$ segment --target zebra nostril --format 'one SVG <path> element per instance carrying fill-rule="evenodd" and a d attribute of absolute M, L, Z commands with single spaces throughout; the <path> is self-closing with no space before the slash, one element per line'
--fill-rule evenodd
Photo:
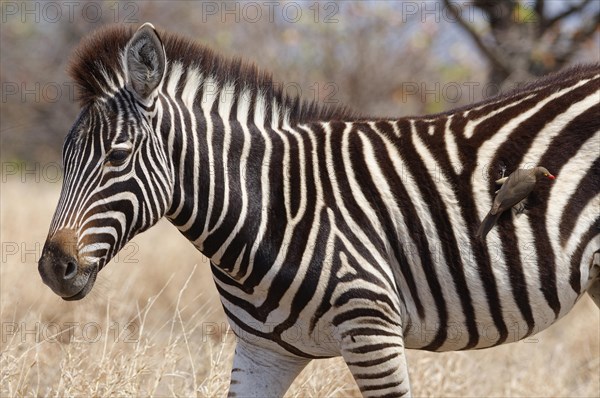
<path fill-rule="evenodd" d="M 74 277 L 76 275 L 77 271 L 77 267 L 75 263 L 71 261 L 69 261 L 66 266 L 64 275 L 64 279 L 70 279 Z"/>

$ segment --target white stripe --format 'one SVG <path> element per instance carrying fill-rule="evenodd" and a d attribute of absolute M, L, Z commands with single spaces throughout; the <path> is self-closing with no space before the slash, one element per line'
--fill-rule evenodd
<path fill-rule="evenodd" d="M 243 145 L 239 165 L 240 186 L 241 198 L 241 208 L 237 223 L 227 238 L 221 246 L 213 258 L 216 264 L 220 264 L 223 253 L 237 235 L 245 223 L 248 211 L 248 193 L 246 187 L 248 164 L 248 158 L 250 151 L 252 141 L 248 126 L 248 121 L 250 92 L 246 90 L 242 92 L 238 99 L 237 114 L 236 118 L 239 122 L 243 132 Z M 246 250 L 245 246 L 237 260 L 231 273 L 233 275 L 238 275 L 241 261 Z"/>
<path fill-rule="evenodd" d="M 463 165 L 459 157 L 459 151 L 454 134 L 451 130 L 452 119 L 454 115 L 452 115 L 447 118 L 445 122 L 444 133 L 444 140 L 449 158 L 455 174 L 460 175 L 463 171 Z"/>
<path fill-rule="evenodd" d="M 270 162 L 272 150 L 272 146 L 271 139 L 264 126 L 265 118 L 265 98 L 259 93 L 256 98 L 254 113 L 254 124 L 260 132 L 265 144 L 263 159 L 261 170 L 261 199 L 263 202 L 261 206 L 260 223 L 253 245 L 250 252 L 248 269 L 246 275 L 240 279 L 240 283 L 244 283 L 247 277 L 250 276 L 253 270 L 256 253 L 261 243 L 267 228 L 267 206 L 270 199 L 270 183 L 269 178 Z"/>
<path fill-rule="evenodd" d="M 206 122 L 206 134 L 208 165 L 209 184 L 208 195 L 208 201 L 205 222 L 200 239 L 196 242 L 201 252 L 203 249 L 203 241 L 206 237 L 209 230 L 209 225 L 214 203 L 215 189 L 215 155 L 212 143 L 214 126 L 212 121 L 211 110 L 215 100 L 217 99 L 218 92 L 217 87 L 217 82 L 211 77 L 209 77 L 204 81 L 203 94 L 201 101 L 201 105 Z M 191 218 L 194 219 L 194 214 Z"/>
<path fill-rule="evenodd" d="M 471 138 L 473 135 L 476 128 L 482 123 L 488 120 L 506 110 L 514 107 L 521 103 L 526 101 L 536 96 L 536 93 L 533 93 L 517 101 L 511 101 L 506 105 L 495 110 L 491 112 L 486 113 L 479 118 L 475 119 L 469 119 L 466 124 L 464 130 L 464 134 L 465 138 Z M 493 101 L 492 103 L 485 104 L 480 107 L 471 109 L 466 112 L 463 116 L 467 119 L 468 113 L 478 110 L 484 107 L 493 105 Z M 503 101 L 501 99 L 497 101 Z"/>
<path fill-rule="evenodd" d="M 595 223 L 600 216 L 600 193 L 591 199 L 578 215 L 574 228 L 565 246 L 565 254 L 570 257 L 573 255 L 580 243 L 580 239 L 586 234 Z M 600 244 L 598 248 L 600 249 Z"/>
<path fill-rule="evenodd" d="M 551 186 L 550 194 L 548 200 L 549 205 L 547 211 L 546 226 L 553 249 L 559 258 L 566 262 L 572 253 L 563 249 L 560 245 L 560 221 L 567 205 L 571 200 L 576 200 L 573 196 L 577 194 L 576 190 L 581 181 L 593 166 L 593 162 L 599 157 L 598 149 L 600 146 L 600 131 L 587 140 L 577 154 L 564 165 Z M 583 225 L 577 225 L 572 234 L 576 237 L 582 233 L 583 228 L 589 227 L 585 221 Z"/>
<path fill-rule="evenodd" d="M 223 124 L 223 152 L 222 157 L 223 179 L 224 195 L 222 204 L 222 208 L 220 216 L 209 234 L 218 229 L 222 224 L 228 211 L 230 199 L 229 163 L 229 155 L 231 142 L 232 138 L 230 120 L 231 110 L 235 97 L 234 98 L 235 87 L 231 84 L 227 84 L 222 88 L 219 99 L 218 110 L 220 116 Z"/>
<path fill-rule="evenodd" d="M 199 194 L 199 176 L 200 166 L 199 140 L 197 128 L 197 123 L 194 109 L 199 87 L 203 84 L 201 73 L 195 68 L 190 68 L 187 72 L 185 85 L 182 94 L 182 100 L 190 120 L 190 126 L 185 126 L 183 134 L 191 137 L 192 141 L 193 159 L 193 169 L 184 171 L 188 173 L 192 172 L 192 178 L 193 188 L 192 192 L 187 192 L 187 200 L 192 194 L 192 213 L 186 223 L 179 228 L 180 231 L 185 232 L 189 230 L 198 216 Z M 185 119 L 182 116 L 181 122 L 184 126 Z M 181 184 L 184 185 L 182 179 Z"/>
<path fill-rule="evenodd" d="M 171 130 L 169 133 L 169 144 L 172 151 L 173 143 L 176 133 L 175 128 L 175 120 L 182 120 L 182 113 L 181 108 L 176 100 L 176 89 L 182 74 L 182 67 L 180 63 L 174 63 L 172 68 L 167 86 L 167 91 L 168 97 L 172 100 L 176 107 L 172 109 L 170 104 L 169 107 L 172 115 L 171 126 Z M 167 216 L 172 219 L 177 218 L 177 217 L 183 209 L 185 196 L 183 180 L 185 180 L 185 156 L 187 152 L 187 134 L 183 133 L 180 134 L 181 142 L 181 148 L 179 170 L 179 181 L 180 201 L 176 209 L 172 213 Z M 182 129 L 186 128 L 182 124 Z"/>
<path fill-rule="evenodd" d="M 169 76 L 169 80 L 167 84 L 167 92 L 172 100 L 176 100 L 176 92 L 177 86 L 182 75 L 183 70 L 182 69 L 182 63 L 176 62 L 171 66 L 171 70 Z"/>
<path fill-rule="evenodd" d="M 224 193 L 222 204 L 221 212 L 215 224 L 210 230 L 203 233 L 199 240 L 202 241 L 220 227 L 224 221 L 228 211 L 230 203 L 230 190 L 229 167 L 229 155 L 232 136 L 230 121 L 231 109 L 235 100 L 234 96 L 235 86 L 228 84 L 221 89 L 218 106 L 218 113 L 223 125 L 223 146 L 222 159 L 220 164 L 222 168 L 223 178 L 222 184 Z M 212 260 L 215 264 L 220 265 L 221 258 L 228 245 L 222 244 L 212 256 Z M 233 238 L 234 234 L 230 234 L 229 238 Z"/>
<path fill-rule="evenodd" d="M 530 221 L 526 212 L 516 216 L 512 214 L 512 220 L 517 241 L 517 248 L 514 249 L 519 251 L 519 260 L 522 266 L 525 285 L 527 287 L 528 301 L 531 308 L 535 327 L 534 332 L 538 332 L 555 322 L 555 315 L 554 311 L 550 306 L 542 290 L 541 277 L 538 264 L 538 254 L 536 250 L 535 244 L 532 240 L 533 234 Z M 507 327 L 509 327 L 509 340 L 515 340 L 514 337 L 521 338 L 527 333 L 526 322 L 520 321 L 517 325 L 517 329 L 513 328 L 514 322 L 506 321 Z M 491 253 L 500 253 L 503 248 L 502 244 L 499 239 L 495 239 Z M 506 286 L 507 293 L 511 294 L 512 290 L 511 286 Z M 519 308 L 511 308 L 510 311 L 520 312 Z M 506 313 L 505 308 L 502 313 Z"/>
<path fill-rule="evenodd" d="M 126 232 L 127 224 L 127 219 L 125 213 L 118 211 L 114 211 L 110 210 L 101 213 L 97 213 L 92 215 L 86 219 L 86 223 L 96 220 L 109 219 L 118 221 L 121 227 L 121 231 L 124 233 Z"/>
<path fill-rule="evenodd" d="M 350 151 L 350 145 L 349 143 L 351 134 L 358 134 L 358 136 L 364 144 L 361 156 L 366 162 L 374 163 L 376 168 L 380 168 L 376 161 L 373 148 L 364 133 L 350 123 L 347 123 L 342 138 L 342 153 L 343 165 L 347 181 L 350 186 L 350 190 L 351 194 L 359 205 L 369 220 L 382 242 L 387 243 L 386 235 L 384 229 L 376 212 L 371 205 L 369 199 L 366 198 L 363 192 L 363 187 L 358 183 L 355 171 L 354 172 Z M 391 271 L 388 275 L 390 280 L 394 280 Z M 353 151 L 358 151 L 358 148 L 353 147 Z"/>
<path fill-rule="evenodd" d="M 544 128 L 540 130 L 535 137 L 528 151 L 523 158 L 518 168 L 531 168 L 539 165 L 539 161 L 547 150 L 549 145 L 556 136 L 563 132 L 565 127 L 574 119 L 586 111 L 600 102 L 600 90 L 573 104 L 561 114 L 555 116 L 552 120 L 548 122 Z M 596 156 L 599 152 L 600 144 L 595 147 Z"/>

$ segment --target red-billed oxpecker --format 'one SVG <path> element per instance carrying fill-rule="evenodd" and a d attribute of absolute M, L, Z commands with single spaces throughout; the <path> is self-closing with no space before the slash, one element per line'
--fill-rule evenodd
<path fill-rule="evenodd" d="M 545 167 L 536 167 L 529 169 L 518 169 L 506 178 L 497 181 L 503 184 L 495 198 L 491 209 L 483 220 L 477 232 L 478 239 L 483 240 L 496 223 L 499 217 L 502 213 L 523 201 L 533 190 L 537 181 L 543 178 L 556 179 Z"/>

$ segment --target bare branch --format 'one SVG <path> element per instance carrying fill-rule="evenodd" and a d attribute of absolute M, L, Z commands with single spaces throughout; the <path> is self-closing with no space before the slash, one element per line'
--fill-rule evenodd
<path fill-rule="evenodd" d="M 568 49 L 564 52 L 556 57 L 558 62 L 562 65 L 566 64 L 576 53 L 579 48 L 578 44 L 587 40 L 598 30 L 600 23 L 600 13 L 597 13 L 594 17 L 590 19 L 585 23 L 577 30 L 573 33 L 569 39 L 570 45 Z"/>
<path fill-rule="evenodd" d="M 578 4 L 570 7 L 564 11 L 547 20 L 544 26 L 544 30 L 549 28 L 559 21 L 573 14 L 582 10 L 592 1 L 590 0 L 583 0 Z"/>
<path fill-rule="evenodd" d="M 493 48 L 491 48 L 484 44 L 480 36 L 473 28 L 470 24 L 465 21 L 450 0 L 443 0 L 444 5 L 449 11 L 458 23 L 471 37 L 477 47 L 496 68 L 501 70 L 506 73 L 510 73 L 510 68 L 506 66 Z"/>
<path fill-rule="evenodd" d="M 540 36 L 543 32 L 545 24 L 546 24 L 545 11 L 545 1 L 543 0 L 537 0 L 534 7 L 534 11 L 536 12 L 538 20 L 538 32 Z"/>

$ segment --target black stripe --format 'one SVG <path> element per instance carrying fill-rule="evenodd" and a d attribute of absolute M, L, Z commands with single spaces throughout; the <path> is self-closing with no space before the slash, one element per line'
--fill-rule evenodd
<path fill-rule="evenodd" d="M 595 221 L 595 223 L 591 225 L 589 230 L 581 237 L 579 241 L 580 243 L 571 257 L 570 272 L 569 282 L 573 290 L 578 296 L 582 293 L 581 280 L 581 271 L 580 267 L 584 250 L 591 240 L 600 233 L 600 216 Z M 590 265 L 593 258 L 590 258 Z M 597 249 L 595 253 L 599 253 Z"/>
<path fill-rule="evenodd" d="M 352 366 L 361 367 L 371 367 L 380 365 L 389 361 L 397 357 L 399 353 L 394 353 L 381 357 L 359 361 L 350 361 L 346 360 L 346 364 L 350 367 Z"/>
<path fill-rule="evenodd" d="M 371 391 L 376 390 L 389 389 L 395 387 L 396 387 L 402 384 L 402 380 L 398 382 L 393 382 L 377 385 L 361 386 L 361 391 Z"/>
<path fill-rule="evenodd" d="M 347 352 L 359 354 L 363 354 L 370 353 L 383 350 L 390 348 L 403 348 L 403 345 L 398 343 L 377 343 L 355 347 L 346 349 Z"/>
<path fill-rule="evenodd" d="M 358 380 L 359 379 L 379 379 L 390 376 L 399 370 L 395 368 L 391 368 L 385 371 L 374 373 L 359 373 L 353 374 L 353 377 Z"/>
<path fill-rule="evenodd" d="M 370 307 L 368 308 L 354 308 L 349 310 L 343 311 L 339 313 L 333 318 L 332 323 L 334 326 L 338 326 L 345 322 L 356 322 L 358 318 L 372 318 L 386 322 L 390 325 L 394 325 L 400 328 L 401 324 L 395 320 L 389 317 L 389 315 L 385 313 L 376 307 Z"/>

